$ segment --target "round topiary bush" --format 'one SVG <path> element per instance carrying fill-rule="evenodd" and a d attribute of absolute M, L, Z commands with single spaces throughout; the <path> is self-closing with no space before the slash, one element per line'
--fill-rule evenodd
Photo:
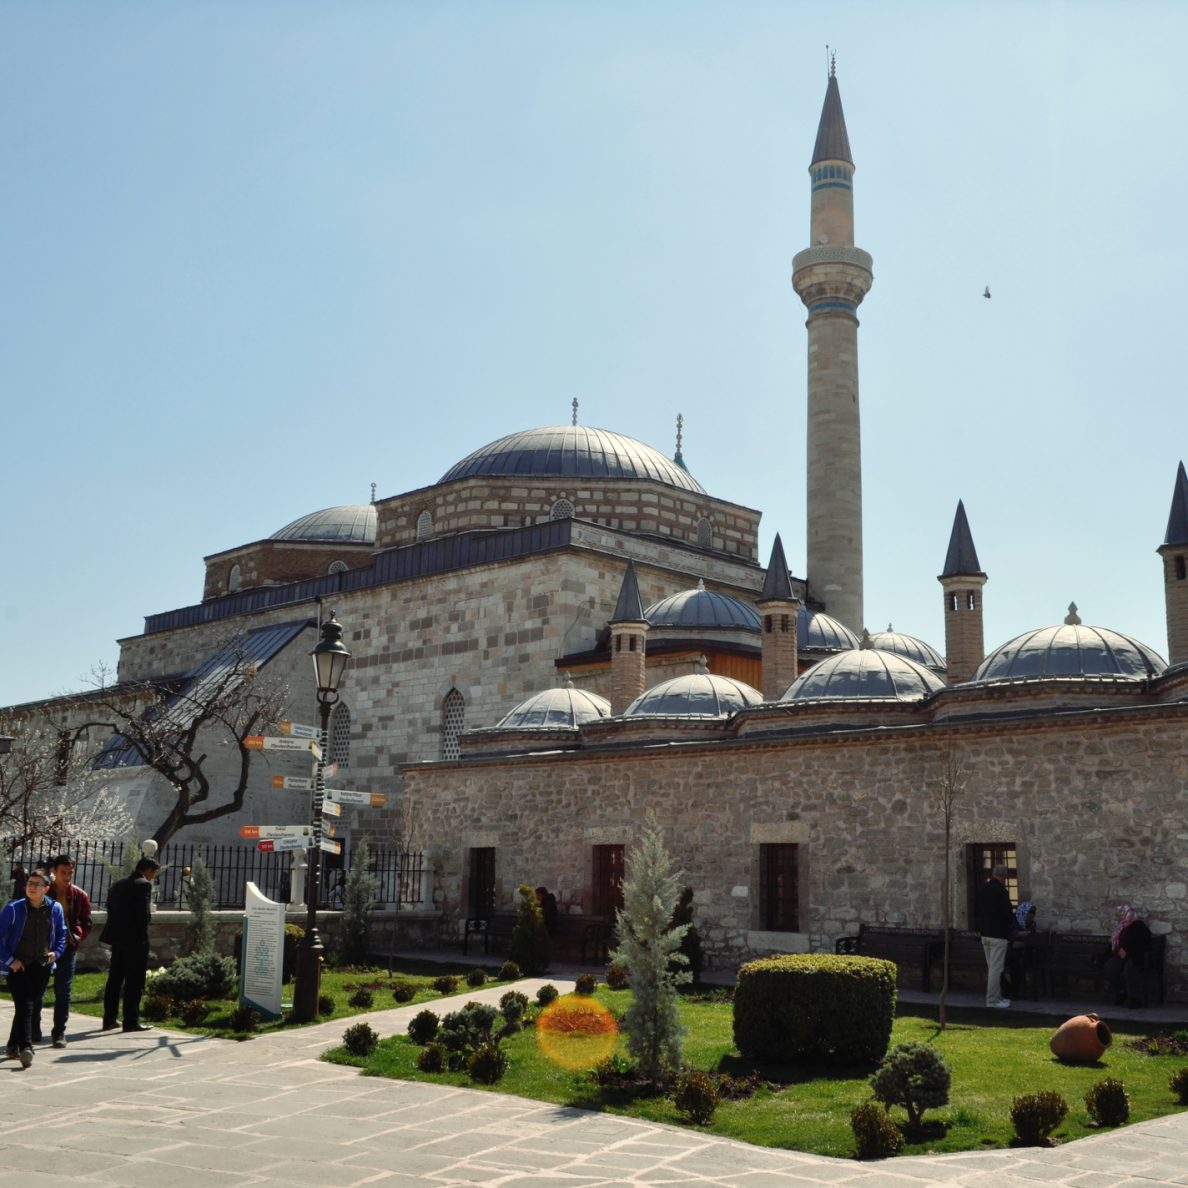
<path fill-rule="evenodd" d="M 434 979 L 432 983 L 433 989 L 443 995 L 451 995 L 455 993 L 458 987 L 458 978 L 453 975 L 443 975 Z"/>
<path fill-rule="evenodd" d="M 890 1117 L 885 1107 L 871 1100 L 857 1107 L 851 1112 L 850 1123 L 855 1139 L 855 1155 L 860 1160 L 887 1158 L 898 1154 L 904 1146 L 904 1138 L 899 1128 Z"/>
<path fill-rule="evenodd" d="M 509 1028 L 514 1030 L 520 1025 L 529 1006 L 529 998 L 521 992 L 515 991 L 508 991 L 500 999 L 499 1008 Z"/>
<path fill-rule="evenodd" d="M 508 1055 L 494 1042 L 488 1042 L 477 1048 L 468 1058 L 466 1064 L 467 1072 L 476 1083 L 491 1085 L 498 1082 L 506 1072 L 510 1062 Z"/>
<path fill-rule="evenodd" d="M 424 1009 L 417 1014 L 409 1023 L 407 1029 L 409 1037 L 418 1045 L 427 1045 L 436 1037 L 439 1026 L 439 1017 L 432 1010 Z"/>
<path fill-rule="evenodd" d="M 536 1001 L 542 1008 L 547 1006 L 559 997 L 559 991 L 553 984 L 548 983 L 538 988 L 536 995 Z"/>
<path fill-rule="evenodd" d="M 1123 1081 L 1113 1078 L 1107 1078 L 1091 1086 L 1084 1098 L 1086 1108 L 1092 1121 L 1099 1126 L 1120 1126 L 1128 1120 L 1130 1111 L 1129 1097 Z"/>
<path fill-rule="evenodd" d="M 712 1076 L 698 1069 L 681 1074 L 677 1079 L 673 1095 L 673 1102 L 678 1111 L 690 1118 L 695 1124 L 704 1125 L 710 1121 L 720 1101 L 720 1095 Z"/>
<path fill-rule="evenodd" d="M 373 1005 L 374 997 L 372 990 L 370 988 L 360 987 L 353 992 L 348 999 L 348 1003 L 351 1007 L 364 1009 L 369 1008 Z"/>
<path fill-rule="evenodd" d="M 476 988 L 483 986 L 489 978 L 484 970 L 480 968 L 473 968 L 466 975 L 466 982 L 469 987 Z"/>
<path fill-rule="evenodd" d="M 615 961 L 607 965 L 605 980 L 608 987 L 612 990 L 617 991 L 627 989 L 629 982 L 629 970 L 625 962 Z"/>
<path fill-rule="evenodd" d="M 336 1000 L 331 996 L 327 994 L 319 995 L 318 1004 L 318 1014 L 325 1016 L 332 1015 L 336 1009 Z"/>
<path fill-rule="evenodd" d="M 1051 1134 L 1064 1120 L 1068 1112 L 1067 1103 L 1061 1095 L 1054 1091 L 1044 1091 L 1017 1097 L 1013 1100 L 1010 1114 L 1018 1145 L 1023 1146 L 1052 1146 Z"/>
<path fill-rule="evenodd" d="M 927 1044 L 914 1042 L 898 1045 L 887 1054 L 879 1068 L 871 1078 L 871 1086 L 875 1097 L 887 1106 L 898 1105 L 907 1111 L 909 1130 L 919 1131 L 924 1110 L 941 1106 L 948 1102 L 951 1079 L 950 1071 L 942 1056 Z"/>
<path fill-rule="evenodd" d="M 178 1016 L 185 1026 L 199 1026 L 211 1011 L 210 1003 L 200 999 L 195 999 L 181 1005 L 178 1010 Z"/>
<path fill-rule="evenodd" d="M 444 1045 L 437 1043 L 428 1043 L 417 1056 L 416 1061 L 418 1069 L 423 1072 L 436 1074 L 444 1072 L 447 1067 L 448 1053 Z"/>
<path fill-rule="evenodd" d="M 1184 1067 L 1173 1073 L 1169 1079 L 1169 1088 L 1181 1104 L 1188 1104 L 1188 1067 Z"/>
<path fill-rule="evenodd" d="M 212 999 L 227 998 L 236 986 L 236 966 L 232 958 L 223 958 L 211 953 L 199 953 L 177 959 L 167 970 L 153 978 L 153 992 L 166 995 L 178 1003 L 201 998 Z"/>
<path fill-rule="evenodd" d="M 743 965 L 738 972 L 733 1004 L 733 1031 L 735 1044 L 742 1055 L 776 1063 L 836 1066 L 873 1066 L 886 1054 L 894 1019 L 896 998 L 896 965 L 881 959 L 815 954 L 797 954 L 762 959 Z"/>
<path fill-rule="evenodd" d="M 598 984 L 596 975 L 592 973 L 586 972 L 578 975 L 575 984 L 575 993 L 588 996 L 594 994 Z"/>
<path fill-rule="evenodd" d="M 367 1022 L 361 1022 L 348 1027 L 343 1034 L 343 1043 L 348 1053 L 354 1056 L 363 1057 L 369 1056 L 375 1049 L 379 1041 L 379 1036 Z"/>
<path fill-rule="evenodd" d="M 406 1003 L 412 1001 L 415 997 L 417 992 L 417 988 L 414 984 L 402 982 L 394 986 L 392 991 L 395 1001 L 399 1003 Z"/>
<path fill-rule="evenodd" d="M 504 962 L 499 971 L 498 976 L 498 980 L 504 981 L 511 980 L 519 980 L 523 975 L 520 966 L 514 961 L 509 960 Z"/>

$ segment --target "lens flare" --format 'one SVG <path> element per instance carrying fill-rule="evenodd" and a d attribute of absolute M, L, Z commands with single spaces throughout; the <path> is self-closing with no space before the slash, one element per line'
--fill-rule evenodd
<path fill-rule="evenodd" d="M 595 999 L 585 996 L 569 995 L 556 1000 L 542 1011 L 536 1022 L 536 1034 L 542 1051 L 549 1060 L 563 1068 L 576 1071 L 592 1068 L 613 1053 L 616 1044 L 617 1026 L 609 1010 Z"/>

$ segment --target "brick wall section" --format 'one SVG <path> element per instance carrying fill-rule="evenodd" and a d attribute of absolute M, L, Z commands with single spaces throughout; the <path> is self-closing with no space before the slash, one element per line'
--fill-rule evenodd
<path fill-rule="evenodd" d="M 203 601 L 229 592 L 229 580 L 232 567 L 238 565 L 240 569 L 240 589 L 247 589 L 266 584 L 279 584 L 326 575 L 332 562 L 341 561 L 351 569 L 370 565 L 373 549 L 367 545 L 343 543 L 302 543 L 261 541 L 205 558 L 206 570 Z"/>
<path fill-rule="evenodd" d="M 944 611 L 947 675 L 948 684 L 953 684 L 968 681 L 985 656 L 983 622 L 983 587 L 987 579 L 979 575 L 960 575 L 939 578 L 944 590 Z M 974 606 L 970 608 L 969 603 L 972 598 Z"/>
<path fill-rule="evenodd" d="M 1188 576 L 1180 576 L 1179 566 L 1184 566 L 1188 571 L 1188 548 L 1181 546 L 1163 546 L 1159 551 L 1163 560 L 1164 574 L 1168 657 L 1170 665 L 1188 661 Z"/>
<path fill-rule="evenodd" d="M 637 698 L 643 693 L 646 686 L 646 642 L 648 627 L 647 622 L 619 622 L 611 625 L 611 659 L 610 698 L 613 714 L 619 715 Z"/>
<path fill-rule="evenodd" d="M 762 692 L 765 699 L 772 702 L 779 699 L 798 674 L 797 633 L 798 602 L 793 601 L 773 601 L 759 603 L 758 608 L 762 621 Z"/>

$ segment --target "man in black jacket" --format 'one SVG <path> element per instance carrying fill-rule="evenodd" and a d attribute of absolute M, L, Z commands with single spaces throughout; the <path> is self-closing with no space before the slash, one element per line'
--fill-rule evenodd
<path fill-rule="evenodd" d="M 986 1006 L 1000 1009 L 1010 1008 L 1011 1002 L 1001 994 L 1001 979 L 1012 932 L 1016 923 L 1009 893 L 1005 885 L 1008 869 L 1004 864 L 995 864 L 992 869 L 991 878 L 979 889 L 977 904 L 978 925 L 988 969 L 986 995 Z"/>
<path fill-rule="evenodd" d="M 107 907 L 107 918 L 99 940 L 111 947 L 111 961 L 104 997 L 103 1030 L 110 1030 L 119 1025 L 118 1014 L 122 991 L 124 1032 L 147 1031 L 150 1027 L 140 1022 L 139 1015 L 149 952 L 149 927 L 151 911 L 151 884 L 161 866 L 154 859 L 145 857 L 138 862 L 134 873 L 115 882 L 111 887 Z"/>

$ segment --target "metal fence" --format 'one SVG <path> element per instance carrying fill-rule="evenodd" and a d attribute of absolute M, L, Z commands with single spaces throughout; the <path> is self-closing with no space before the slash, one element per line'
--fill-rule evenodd
<path fill-rule="evenodd" d="M 212 875 L 215 910 L 234 910 L 245 906 L 245 882 L 252 881 L 267 896 L 284 903 L 290 900 L 291 873 L 294 863 L 304 863 L 305 855 L 300 852 L 263 853 L 248 845 L 226 844 L 177 843 L 166 845 L 156 856 L 163 866 L 155 881 L 154 900 L 158 909 L 188 909 L 191 869 L 199 857 Z M 74 882 L 86 891 L 97 909 L 105 907 L 111 883 L 133 868 L 140 855 L 139 847 L 126 842 L 32 837 L 22 840 L 0 841 L 0 852 L 8 857 L 11 871 L 21 864 L 27 873 L 39 862 L 64 852 L 72 856 L 76 865 Z M 421 906 L 424 866 L 423 852 L 375 849 L 370 851 L 368 869 L 377 882 L 376 905 L 408 909 Z M 319 908 L 333 909 L 341 907 L 346 870 L 324 867 Z M 298 896 L 304 896 L 304 874 L 298 884 Z M 0 898 L 7 899 L 13 888 L 4 886 Z"/>

